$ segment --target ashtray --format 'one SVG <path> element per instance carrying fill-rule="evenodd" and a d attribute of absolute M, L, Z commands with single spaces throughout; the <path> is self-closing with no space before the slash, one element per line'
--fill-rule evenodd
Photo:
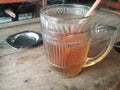
<path fill-rule="evenodd" d="M 32 31 L 24 31 L 22 32 L 21 32 L 11 35 L 6 39 L 7 43 L 14 47 L 19 49 L 20 48 L 30 47 L 35 46 L 39 44 L 42 44 L 42 35 L 39 33 Z"/>
<path fill-rule="evenodd" d="M 120 53 L 120 42 L 116 42 L 114 45 L 115 50 Z"/>

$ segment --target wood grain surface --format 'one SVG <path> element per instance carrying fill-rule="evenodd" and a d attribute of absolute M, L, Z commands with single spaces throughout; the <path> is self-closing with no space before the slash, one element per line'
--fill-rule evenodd
<path fill-rule="evenodd" d="M 12 3 L 25 2 L 29 2 L 36 1 L 38 0 L 0 0 L 0 4 L 5 4 Z"/>
<path fill-rule="evenodd" d="M 12 23 L 0 24 L 0 90 L 120 90 L 120 53 L 117 52 L 113 49 L 105 59 L 99 63 L 93 66 L 86 68 L 83 69 L 81 73 L 77 76 L 72 78 L 65 78 L 57 74 L 57 73 L 50 69 L 47 60 L 45 56 L 44 50 L 42 45 L 39 45 L 35 47 L 19 49 L 14 48 L 11 46 L 6 42 L 6 38 L 10 35 L 23 31 L 29 30 L 31 31 L 35 31 L 40 33 L 40 25 L 39 18 L 35 19 L 33 19 L 21 21 L 14 22 Z M 106 23 L 108 22 L 112 22 L 108 25 L 116 25 L 120 30 L 120 24 L 116 24 L 120 22 L 120 15 L 106 11 L 102 11 L 97 14 L 103 21 L 102 17 Z M 120 41 L 119 34 L 118 34 L 117 40 Z M 107 17 L 109 18 L 104 18 Z"/>

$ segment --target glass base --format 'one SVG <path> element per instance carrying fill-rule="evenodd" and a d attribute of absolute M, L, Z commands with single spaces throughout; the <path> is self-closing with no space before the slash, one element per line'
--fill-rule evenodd
<path fill-rule="evenodd" d="M 67 77 L 68 78 L 77 76 L 80 72 L 82 68 L 81 66 L 76 66 L 68 68 L 61 68 L 50 64 L 50 68 L 54 70 L 55 72 L 64 77 Z"/>

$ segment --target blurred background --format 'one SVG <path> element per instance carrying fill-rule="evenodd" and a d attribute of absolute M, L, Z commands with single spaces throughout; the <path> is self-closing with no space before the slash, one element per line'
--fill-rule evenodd
<path fill-rule="evenodd" d="M 33 18 L 39 17 L 39 12 L 41 7 L 43 7 L 47 5 L 58 4 L 66 3 L 73 4 L 82 4 L 90 6 L 96 1 L 94 0 L 0 0 L 0 23 L 10 22 L 22 20 Z M 113 9 L 112 10 L 120 12 L 120 0 L 103 0 L 101 4 L 101 6 L 109 9 Z"/>

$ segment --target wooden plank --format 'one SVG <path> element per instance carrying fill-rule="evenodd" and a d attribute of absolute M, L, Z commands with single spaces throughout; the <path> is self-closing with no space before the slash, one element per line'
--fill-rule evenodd
<path fill-rule="evenodd" d="M 44 9 L 47 5 L 47 0 L 43 0 L 42 3 Z"/>
<path fill-rule="evenodd" d="M 104 6 L 111 7 L 116 9 L 120 9 L 120 3 L 113 1 L 104 0 L 100 3 L 103 4 Z"/>
<path fill-rule="evenodd" d="M 40 15 L 40 0 L 37 0 L 36 3 L 36 8 L 35 13 L 36 17 L 39 17 Z"/>
<path fill-rule="evenodd" d="M 110 10 L 105 8 L 101 8 L 100 10 L 105 11 L 111 13 L 118 15 L 120 15 L 120 13 L 113 10 Z"/>
<path fill-rule="evenodd" d="M 0 4 L 5 4 L 12 3 L 25 2 L 29 2 L 36 1 L 38 0 L 0 0 Z"/>
<path fill-rule="evenodd" d="M 1 23 L 0 26 L 0 30 L 8 28 L 11 28 L 17 26 L 29 24 L 35 23 L 39 23 L 40 21 L 40 19 L 38 18 L 34 18 L 30 19 L 22 20 L 18 22 L 19 21 L 5 23 Z"/>

